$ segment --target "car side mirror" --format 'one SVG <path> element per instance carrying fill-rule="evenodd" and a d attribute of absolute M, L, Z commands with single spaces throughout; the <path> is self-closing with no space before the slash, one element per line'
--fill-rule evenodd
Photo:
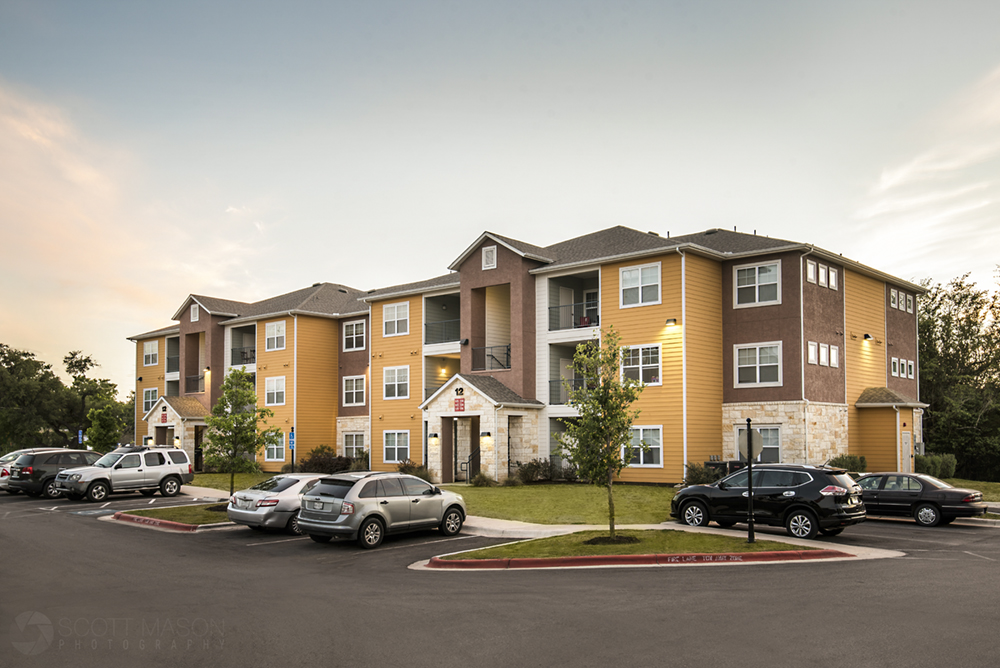
<path fill-rule="evenodd" d="M 121 469 L 123 465 L 121 463 L 114 465 L 114 469 Z"/>
<path fill-rule="evenodd" d="M 724 481 L 720 481 L 718 485 L 719 490 L 724 490 L 728 488 L 728 484 Z"/>
<path fill-rule="evenodd" d="M 439 488 L 435 486 L 436 487 L 433 487 L 432 495 L 438 495 L 442 494 L 442 490 Z"/>

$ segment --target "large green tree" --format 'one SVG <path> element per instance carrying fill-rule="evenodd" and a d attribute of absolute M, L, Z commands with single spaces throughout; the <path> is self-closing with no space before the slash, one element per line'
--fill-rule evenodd
<path fill-rule="evenodd" d="M 208 427 L 203 448 L 205 464 L 224 473 L 230 473 L 230 496 L 235 492 L 235 474 L 256 472 L 261 470 L 256 458 L 268 443 L 276 443 L 281 437 L 281 431 L 276 427 L 266 428 L 266 419 L 274 416 L 271 410 L 258 406 L 251 375 L 242 369 L 232 369 L 221 385 L 221 396 L 212 409 L 212 414 L 205 419 Z"/>
<path fill-rule="evenodd" d="M 606 490 L 608 503 L 609 539 L 616 540 L 613 484 L 623 468 L 631 462 L 635 453 L 632 425 L 639 412 L 631 407 L 642 391 L 642 382 L 621 376 L 621 368 L 626 349 L 621 346 L 619 334 L 612 327 L 602 332 L 603 341 L 577 345 L 572 364 L 576 377 L 584 379 L 582 383 L 573 384 L 564 380 L 569 395 L 567 404 L 578 410 L 579 418 L 564 420 L 565 433 L 558 435 L 562 455 L 578 468 L 580 476 L 595 485 Z"/>
<path fill-rule="evenodd" d="M 1000 294 L 979 288 L 965 274 L 945 285 L 925 283 L 929 291 L 920 298 L 919 321 L 920 399 L 929 405 L 924 416 L 924 436 L 928 452 L 951 453 L 957 457 L 957 476 L 970 479 L 1000 481 Z"/>

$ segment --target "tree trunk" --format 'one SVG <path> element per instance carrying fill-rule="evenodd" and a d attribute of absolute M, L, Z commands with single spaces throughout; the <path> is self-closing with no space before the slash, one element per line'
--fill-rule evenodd
<path fill-rule="evenodd" d="M 235 471 L 231 469 L 230 478 L 230 496 L 231 498 L 234 493 L 234 485 Z"/>
<path fill-rule="evenodd" d="M 613 484 L 613 474 L 609 469 L 608 476 L 608 496 L 609 518 L 609 534 L 612 541 L 615 540 L 616 535 L 615 532 L 615 512 L 612 486 Z"/>

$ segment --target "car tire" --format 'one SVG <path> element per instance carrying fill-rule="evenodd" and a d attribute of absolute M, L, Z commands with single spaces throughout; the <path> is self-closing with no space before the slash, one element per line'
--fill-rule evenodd
<path fill-rule="evenodd" d="M 148 497 L 152 496 L 156 493 L 157 489 L 144 489 L 139 492 L 144 496 Z"/>
<path fill-rule="evenodd" d="M 98 481 L 91 484 L 88 489 L 86 495 L 89 501 L 94 502 L 104 501 L 107 497 L 109 493 L 109 489 L 107 484 L 100 481 Z"/>
<path fill-rule="evenodd" d="M 332 536 L 326 536 L 322 535 L 310 534 L 309 536 L 314 542 L 321 543 L 326 543 L 331 542 Z"/>
<path fill-rule="evenodd" d="M 913 515 L 914 519 L 919 525 L 927 527 L 933 527 L 939 524 L 941 520 L 941 515 L 939 509 L 932 504 L 926 503 L 918 505 L 914 510 Z"/>
<path fill-rule="evenodd" d="M 359 546 L 365 549 L 372 549 L 377 547 L 381 544 L 384 537 L 384 528 L 382 522 L 376 518 L 369 518 L 364 521 L 359 529 L 357 540 Z"/>
<path fill-rule="evenodd" d="M 716 520 L 716 523 L 721 527 L 726 529 L 731 528 L 735 526 L 736 522 L 723 520 L 723 521 Z"/>
<path fill-rule="evenodd" d="M 939 523 L 941 525 L 947 525 L 953 522 L 956 518 L 954 517 L 942 517 Z"/>
<path fill-rule="evenodd" d="M 818 531 L 818 523 L 813 513 L 808 510 L 801 509 L 794 510 L 787 516 L 785 524 L 787 534 L 792 537 L 803 539 L 813 539 L 816 535 Z"/>
<path fill-rule="evenodd" d="M 456 507 L 451 507 L 446 511 L 439 527 L 440 532 L 446 536 L 453 536 L 459 534 L 462 528 L 464 522 L 464 518 L 460 509 Z"/>
<path fill-rule="evenodd" d="M 286 525 L 285 529 L 288 534 L 295 536 L 303 535 L 303 530 L 299 527 L 298 518 L 298 511 L 296 511 L 289 519 Z"/>
<path fill-rule="evenodd" d="M 47 499 L 54 499 L 60 497 L 62 492 L 55 487 L 55 478 L 43 482 L 41 496 Z"/>
<path fill-rule="evenodd" d="M 177 478 L 173 477 L 168 477 L 161 481 L 159 488 L 161 493 L 165 497 L 171 497 L 175 496 L 179 493 L 181 485 Z"/>
<path fill-rule="evenodd" d="M 832 528 L 820 528 L 818 532 L 824 536 L 831 537 L 836 536 L 843 532 L 844 528 L 842 527 L 834 527 Z"/>
<path fill-rule="evenodd" d="M 704 504 L 699 501 L 693 501 L 685 504 L 681 510 L 681 517 L 684 524 L 697 527 L 707 525 L 709 520 L 707 510 Z"/>

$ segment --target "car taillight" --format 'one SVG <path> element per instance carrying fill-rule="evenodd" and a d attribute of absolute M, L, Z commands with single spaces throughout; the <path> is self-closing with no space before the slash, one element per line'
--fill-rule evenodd
<path fill-rule="evenodd" d="M 848 494 L 848 489 L 839 486 L 831 485 L 820 490 L 820 494 L 827 496 L 842 496 Z"/>
<path fill-rule="evenodd" d="M 193 474 L 193 469 L 192 464 L 189 463 L 188 468 L 188 472 L 189 474 Z"/>
<path fill-rule="evenodd" d="M 21 467 L 21 473 L 29 475 L 33 473 L 33 467 L 31 466 Z"/>
<path fill-rule="evenodd" d="M 977 494 L 970 494 L 968 495 L 962 499 L 962 502 L 975 502 L 979 500 L 979 495 Z"/>
<path fill-rule="evenodd" d="M 266 507 L 275 506 L 279 503 L 277 499 L 264 499 L 257 502 L 256 507 Z"/>
<path fill-rule="evenodd" d="M 9 472 L 7 468 L 3 468 L 0 472 L 0 478 L 7 477 L 9 476 Z"/>
<path fill-rule="evenodd" d="M 342 507 L 340 513 L 344 515 L 354 514 L 355 510 L 355 507 L 353 503 L 347 502 L 346 501 L 342 503 Z"/>
<path fill-rule="evenodd" d="M 235 493 L 230 499 L 230 504 L 235 506 L 236 505 L 237 505 L 236 497 Z"/>

